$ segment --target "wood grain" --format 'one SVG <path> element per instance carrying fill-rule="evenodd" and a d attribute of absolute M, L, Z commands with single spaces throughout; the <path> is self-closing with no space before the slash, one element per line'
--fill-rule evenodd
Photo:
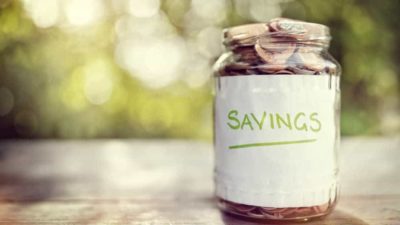
<path fill-rule="evenodd" d="M 92 141 L 11 141 L 0 143 L 0 224 L 137 224 L 150 225 L 173 224 L 250 225 L 259 223 L 252 221 L 247 221 L 225 214 L 221 214 L 215 206 L 213 196 L 212 170 L 213 164 L 211 144 L 189 141 L 97 140 Z M 321 221 L 314 221 L 306 224 L 330 225 L 334 224 L 347 225 L 400 225 L 400 138 L 360 138 L 344 139 L 341 150 L 341 167 L 342 195 L 337 208 L 332 215 Z"/>

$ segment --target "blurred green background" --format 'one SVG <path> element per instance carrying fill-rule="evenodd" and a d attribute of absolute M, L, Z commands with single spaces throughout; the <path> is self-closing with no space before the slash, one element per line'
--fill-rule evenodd
<path fill-rule="evenodd" d="M 343 67 L 342 86 L 342 135 L 388 135 L 400 133 L 400 24 L 398 20 L 400 1 L 348 0 L 305 0 L 301 1 L 279 0 L 164 0 L 0 0 L 0 138 L 123 138 L 127 137 L 150 138 L 185 138 L 212 139 L 212 79 L 212 64 L 224 49 L 220 46 L 222 28 L 247 23 L 264 21 L 280 16 L 326 24 L 330 27 L 333 38 L 330 51 Z"/>

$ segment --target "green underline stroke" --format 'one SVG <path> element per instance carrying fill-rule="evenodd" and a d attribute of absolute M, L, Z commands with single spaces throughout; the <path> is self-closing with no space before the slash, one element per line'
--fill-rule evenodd
<path fill-rule="evenodd" d="M 229 149 L 236 149 L 245 148 L 256 147 L 269 146 L 280 145 L 297 144 L 314 142 L 318 139 L 304 139 L 302 140 L 284 141 L 271 142 L 255 143 L 244 144 L 236 145 L 229 146 Z"/>

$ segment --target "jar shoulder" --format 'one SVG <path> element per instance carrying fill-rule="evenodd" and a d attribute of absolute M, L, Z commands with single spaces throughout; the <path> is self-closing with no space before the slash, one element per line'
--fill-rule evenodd
<path fill-rule="evenodd" d="M 263 50 L 259 50 L 246 48 L 239 50 L 225 52 L 219 57 L 214 66 L 214 72 L 216 76 L 229 76 L 242 75 L 263 74 L 267 75 L 276 74 L 287 74 L 318 75 L 332 75 L 339 76 L 341 73 L 341 68 L 339 64 L 327 50 L 316 51 L 305 48 L 298 48 L 292 51 L 276 50 L 275 52 Z"/>

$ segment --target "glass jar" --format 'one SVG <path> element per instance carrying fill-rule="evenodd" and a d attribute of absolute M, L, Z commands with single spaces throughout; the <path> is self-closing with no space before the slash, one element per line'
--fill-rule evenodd
<path fill-rule="evenodd" d="M 329 28 L 323 25 L 282 18 L 276 18 L 266 23 L 243 25 L 224 30 L 224 44 L 227 50 L 215 63 L 215 95 L 214 108 L 215 172 L 216 194 L 219 206 L 225 212 L 251 218 L 271 220 L 285 220 L 306 221 L 312 218 L 322 217 L 332 212 L 338 197 L 338 173 L 337 152 L 340 136 L 339 118 L 340 114 L 340 66 L 327 51 L 330 40 Z"/>

